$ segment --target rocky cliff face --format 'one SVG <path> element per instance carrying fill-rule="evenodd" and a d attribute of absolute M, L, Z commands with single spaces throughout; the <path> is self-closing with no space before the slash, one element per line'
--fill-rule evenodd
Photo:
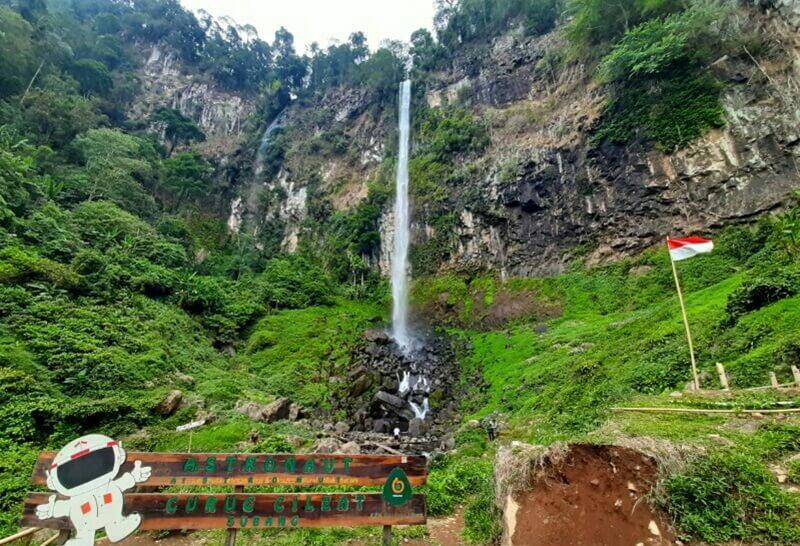
<path fill-rule="evenodd" d="M 134 104 L 130 113 L 132 119 L 145 121 L 151 113 L 160 107 L 174 108 L 197 123 L 207 136 L 207 141 L 199 145 L 204 153 L 217 157 L 231 156 L 237 149 L 243 135 L 245 122 L 255 111 L 255 97 L 244 96 L 222 89 L 207 76 L 201 75 L 183 63 L 175 52 L 161 44 L 142 46 L 145 55 L 137 74 L 142 86 L 142 93 Z"/>
<path fill-rule="evenodd" d="M 466 106 L 490 128 L 491 144 L 470 166 L 470 180 L 447 190 L 458 222 L 446 238 L 450 249 L 444 268 L 499 271 L 503 276 L 555 274 L 580 253 L 591 264 L 638 251 L 672 234 L 702 233 L 730 223 L 745 222 L 783 206 L 800 184 L 800 40 L 800 1 L 780 0 L 767 9 L 760 7 L 743 14 L 770 42 L 772 53 L 767 61 L 747 56 L 719 58 L 710 68 L 725 84 L 726 126 L 671 154 L 639 146 L 595 145 L 590 135 L 606 98 L 604 89 L 593 78 L 595 68 L 575 62 L 564 67 L 550 62 L 563 41 L 558 32 L 535 38 L 518 38 L 512 32 L 484 46 L 463 52 L 448 71 L 433 75 L 424 99 L 431 108 L 452 102 Z M 301 224 L 306 212 L 307 187 L 327 195 L 336 210 L 350 209 L 367 197 L 367 183 L 376 176 L 395 132 L 395 111 L 376 107 L 368 93 L 359 89 L 337 89 L 317 100 L 293 105 L 286 116 L 284 134 L 290 145 L 277 173 L 240 181 L 239 193 L 252 195 L 253 188 L 275 189 L 283 201 L 266 214 L 251 198 L 245 214 L 255 223 L 277 214 L 283 220 L 283 248 L 292 251 L 303 234 Z M 215 109 L 212 98 L 208 123 L 235 132 L 248 105 L 243 102 L 229 109 Z M 422 244 L 439 235 L 422 209 L 415 210 L 413 244 Z M 381 217 L 382 247 L 391 248 L 391 203 Z M 389 253 L 383 252 L 376 263 L 385 273 L 389 267 Z M 175 97 L 193 96 L 189 87 Z"/>
<path fill-rule="evenodd" d="M 284 251 L 294 252 L 302 235 L 302 224 L 307 214 L 309 189 L 327 198 L 335 211 L 350 209 L 366 198 L 368 182 L 374 175 L 385 155 L 384 147 L 388 135 L 394 131 L 392 113 L 375 106 L 373 98 L 366 90 L 359 88 L 329 89 L 323 96 L 298 101 L 280 115 L 278 127 L 267 127 L 262 136 L 260 150 L 247 152 L 252 160 L 248 175 L 238 178 L 235 185 L 237 194 L 231 206 L 229 225 L 233 231 L 258 235 L 278 227 L 282 230 L 280 246 Z M 279 148 L 282 160 L 275 162 L 268 158 Z"/>
<path fill-rule="evenodd" d="M 727 124 L 724 129 L 711 132 L 685 149 L 671 154 L 634 147 L 594 146 L 588 135 L 603 100 L 602 90 L 595 87 L 585 67 L 577 65 L 555 75 L 541 62 L 559 44 L 554 36 L 518 41 L 509 36 L 495 42 L 480 69 L 446 74 L 442 79 L 442 87 L 428 93 L 428 103 L 435 106 L 443 100 L 460 100 L 480 111 L 492 127 L 492 143 L 481 169 L 479 200 L 461 209 L 457 245 L 450 264 L 458 267 L 495 269 L 510 275 L 534 275 L 558 272 L 578 247 L 587 252 L 589 261 L 599 261 L 643 249 L 670 234 L 706 231 L 728 223 L 746 221 L 781 206 L 800 183 L 798 126 L 800 107 L 796 92 L 800 78 L 800 54 L 796 29 L 790 19 L 768 16 L 759 20 L 762 33 L 772 37 L 781 60 L 767 65 L 755 59 L 719 59 L 712 68 L 726 84 L 724 96 Z"/>

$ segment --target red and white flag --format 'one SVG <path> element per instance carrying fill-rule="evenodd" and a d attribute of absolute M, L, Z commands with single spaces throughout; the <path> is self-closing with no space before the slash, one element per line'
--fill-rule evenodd
<path fill-rule="evenodd" d="M 694 257 L 698 254 L 707 253 L 713 251 L 713 241 L 699 237 L 694 236 L 690 237 L 673 239 L 668 238 L 667 243 L 672 261 L 679 261 Z"/>

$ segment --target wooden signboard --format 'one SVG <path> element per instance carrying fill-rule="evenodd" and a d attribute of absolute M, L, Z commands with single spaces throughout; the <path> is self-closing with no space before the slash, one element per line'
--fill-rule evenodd
<path fill-rule="evenodd" d="M 135 460 L 152 469 L 146 486 L 186 485 L 191 486 L 213 485 L 250 486 L 263 485 L 288 486 L 340 485 L 355 486 L 382 486 L 394 468 L 399 467 L 404 471 L 411 485 L 416 486 L 425 484 L 427 475 L 425 458 L 410 456 L 340 455 L 203 454 L 169 453 L 142 453 L 132 452 L 127 454 L 127 462 L 120 467 L 123 473 L 132 469 Z M 33 484 L 46 485 L 46 471 L 51 466 L 55 453 L 43 452 L 38 459 L 33 472 Z"/>
<path fill-rule="evenodd" d="M 172 530 L 227 529 L 225 546 L 234 546 L 238 529 L 384 526 L 383 544 L 391 543 L 391 526 L 424 524 L 427 520 L 425 495 L 413 494 L 413 487 L 425 484 L 427 476 L 425 457 L 360 455 L 126 453 L 119 443 L 108 437 L 94 434 L 78 438 L 57 452 L 40 453 L 33 472 L 32 483 L 53 490 L 48 493 L 29 493 L 25 500 L 21 526 L 61 529 L 60 540 L 66 540 L 74 530 L 76 542 L 92 545 L 97 532 L 103 530 L 111 541 L 118 542 L 138 530 Z M 230 486 L 235 490 L 229 493 L 136 493 L 136 487 L 156 487 Z M 337 493 L 299 492 L 303 487 L 320 486 L 381 486 L 381 493 Z M 245 493 L 246 486 L 294 486 L 292 493 Z"/>
<path fill-rule="evenodd" d="M 393 525 L 417 525 L 426 523 L 426 505 L 424 495 L 415 494 L 403 505 L 393 506 L 384 500 L 381 493 L 341 493 L 332 494 L 310 493 L 260 494 L 133 494 L 125 494 L 125 513 L 137 513 L 142 517 L 140 530 L 164 530 L 301 528 L 374 526 Z M 48 503 L 49 493 L 30 493 L 25 501 L 21 525 L 25 527 L 44 527 L 58 529 L 71 529 L 72 525 L 67 518 L 37 519 L 35 506 Z"/>

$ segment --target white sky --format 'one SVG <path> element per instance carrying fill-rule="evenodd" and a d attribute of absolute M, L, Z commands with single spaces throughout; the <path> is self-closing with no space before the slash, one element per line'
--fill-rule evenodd
<path fill-rule="evenodd" d="M 316 40 L 323 47 L 327 47 L 332 39 L 343 41 L 354 31 L 364 31 L 370 48 L 375 50 L 384 39 L 394 39 L 408 41 L 411 33 L 421 27 L 431 28 L 434 14 L 434 0 L 180 0 L 185 7 L 192 10 L 204 9 L 214 16 L 231 16 L 239 25 L 250 24 L 254 26 L 265 41 L 272 42 L 276 30 L 284 25 L 295 37 L 295 45 L 298 53 L 305 53 L 307 46 Z"/>

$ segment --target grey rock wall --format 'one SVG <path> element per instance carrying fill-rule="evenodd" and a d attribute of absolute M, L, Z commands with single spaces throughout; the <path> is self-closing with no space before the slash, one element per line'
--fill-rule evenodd
<path fill-rule="evenodd" d="M 175 53 L 162 45 L 157 44 L 144 48 L 146 55 L 138 72 L 143 93 L 134 104 L 130 114 L 133 119 L 146 120 L 151 113 L 160 107 L 174 108 L 197 123 L 207 136 L 207 142 L 202 145 L 203 149 L 211 155 L 221 156 L 233 154 L 242 137 L 245 120 L 255 112 L 255 98 L 222 89 L 208 77 L 192 71 L 181 62 Z"/>
<path fill-rule="evenodd" d="M 547 99 L 554 103 L 547 120 L 516 138 L 493 137 L 482 178 L 470 182 L 479 186 L 478 199 L 464 204 L 450 266 L 466 269 L 489 269 L 504 275 L 537 275 L 557 273 L 574 257 L 578 248 L 591 264 L 636 252 L 672 235 L 706 232 L 731 223 L 744 222 L 782 207 L 800 186 L 800 49 L 794 27 L 783 18 L 764 19 L 763 28 L 775 42 L 778 59 L 765 64 L 748 59 L 720 59 L 712 68 L 726 84 L 724 98 L 727 126 L 708 134 L 685 149 L 672 154 L 630 146 L 596 146 L 590 141 L 588 129 L 597 113 L 599 90 L 579 67 L 556 78 L 535 65 L 554 44 L 552 36 L 518 42 L 510 39 L 497 40 L 479 69 L 444 77 L 440 88 L 428 93 L 429 104 L 458 100 L 485 114 L 513 108 L 526 101 L 535 106 Z M 427 239 L 423 228 L 414 235 L 417 243 Z M 508 175 L 509 156 L 515 166 Z M 564 133 L 568 138 L 553 138 Z"/>

